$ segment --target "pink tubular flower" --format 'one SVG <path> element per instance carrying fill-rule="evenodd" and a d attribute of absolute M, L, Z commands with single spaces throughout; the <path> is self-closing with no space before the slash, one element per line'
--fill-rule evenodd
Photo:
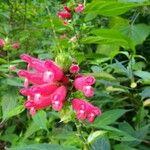
<path fill-rule="evenodd" d="M 75 8 L 75 12 L 80 13 L 84 10 L 84 8 L 83 4 L 77 4 L 79 5 Z"/>
<path fill-rule="evenodd" d="M 16 43 L 12 44 L 12 48 L 17 49 L 21 48 L 20 47 L 20 45 L 17 41 Z"/>
<path fill-rule="evenodd" d="M 41 85 L 35 85 L 30 88 L 22 88 L 20 91 L 21 94 L 25 96 L 31 96 L 32 97 L 36 95 L 34 94 L 41 94 L 43 96 L 50 96 L 50 94 L 51 94 L 59 87 L 55 84 L 45 84 Z"/>
<path fill-rule="evenodd" d="M 0 39 L 0 48 L 3 47 L 4 47 L 5 43 L 6 42 L 2 39 Z"/>
<path fill-rule="evenodd" d="M 57 16 L 63 19 L 70 19 L 71 17 L 71 13 L 67 11 L 61 11 L 57 13 Z"/>
<path fill-rule="evenodd" d="M 90 97 L 94 95 L 94 92 L 91 86 L 92 85 L 95 83 L 95 78 L 92 76 L 80 76 L 82 77 L 77 77 L 74 82 L 74 87 L 78 90 L 82 91 L 85 95 L 85 96 Z"/>
<path fill-rule="evenodd" d="M 46 108 L 51 105 L 51 100 L 50 96 L 46 97 L 42 97 L 42 96 L 37 100 L 30 99 L 26 101 L 24 105 L 25 105 L 26 108 L 30 110 L 30 114 L 33 115 L 36 113 L 36 110 L 42 109 Z"/>
<path fill-rule="evenodd" d="M 66 6 L 64 6 L 64 11 L 61 11 L 57 13 L 57 16 L 63 19 L 70 19 L 72 15 L 71 12 L 70 8 L 69 8 Z"/>
<path fill-rule="evenodd" d="M 28 71 L 24 70 L 20 70 L 18 73 L 18 76 L 21 77 L 22 77 L 28 80 L 28 82 L 32 83 L 33 84 L 42 84 L 46 83 L 43 79 L 43 74 L 41 73 L 32 73 Z M 51 79 L 50 80 L 51 82 Z"/>
<path fill-rule="evenodd" d="M 54 93 L 51 94 L 51 96 L 52 108 L 57 111 L 60 111 L 62 108 L 63 104 L 64 104 L 67 93 L 67 90 L 65 86 L 60 86 L 60 87 L 56 89 Z"/>
<path fill-rule="evenodd" d="M 78 73 L 80 70 L 79 66 L 75 64 L 72 64 L 70 68 L 70 73 Z"/>
<path fill-rule="evenodd" d="M 64 74 L 61 68 L 54 62 L 50 60 L 46 60 L 45 63 L 46 68 L 50 71 L 54 73 L 54 80 L 58 80 L 57 81 L 61 80 L 64 75 Z"/>
<path fill-rule="evenodd" d="M 54 81 L 58 80 L 58 81 L 62 79 L 63 75 L 63 71 L 62 70 L 56 63 L 51 60 L 47 60 L 45 61 L 37 59 L 26 54 L 22 54 L 21 57 L 21 59 L 28 63 L 30 66 L 32 68 L 38 71 L 38 72 L 42 72 L 43 74 L 43 81 L 45 82 L 49 82 L 50 80 L 50 79 Z"/>
<path fill-rule="evenodd" d="M 76 112 L 77 117 L 79 120 L 83 120 L 88 119 L 88 120 L 90 123 L 94 122 L 95 117 L 101 114 L 101 110 L 97 107 L 94 106 L 88 102 L 84 100 L 78 99 L 73 99 L 72 102 L 72 106 L 73 108 Z"/>
<path fill-rule="evenodd" d="M 48 70 L 47 69 L 44 64 L 46 62 L 39 59 L 32 57 L 31 56 L 26 54 L 23 54 L 20 56 L 23 61 L 27 62 L 30 66 L 32 68 L 40 72 L 44 72 Z"/>

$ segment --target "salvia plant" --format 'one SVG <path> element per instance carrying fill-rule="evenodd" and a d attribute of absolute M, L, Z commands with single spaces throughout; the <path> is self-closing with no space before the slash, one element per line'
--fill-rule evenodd
<path fill-rule="evenodd" d="M 0 150 L 87 150 L 149 150 L 150 144 L 150 116 L 149 112 L 150 100 L 150 42 L 150 0 L 59 0 L 55 1 L 45 0 L 0 0 L 0 101 Z"/>

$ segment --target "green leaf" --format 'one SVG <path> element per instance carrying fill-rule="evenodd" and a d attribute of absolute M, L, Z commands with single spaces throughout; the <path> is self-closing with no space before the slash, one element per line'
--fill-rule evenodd
<path fill-rule="evenodd" d="M 143 24 L 131 25 L 133 24 L 126 26 L 120 28 L 120 31 L 125 35 L 130 38 L 131 38 L 135 45 L 140 44 L 142 44 L 146 38 L 150 33 L 150 26 L 149 26 L 145 24 Z"/>
<path fill-rule="evenodd" d="M 115 145 L 114 150 L 137 150 L 137 149 L 127 146 L 129 145 L 121 144 L 117 144 L 119 145 Z"/>
<path fill-rule="evenodd" d="M 144 99 L 148 97 L 150 97 L 150 87 L 144 87 L 144 88 L 140 95 L 142 96 L 142 99 Z"/>
<path fill-rule="evenodd" d="M 108 44 L 104 45 L 99 45 L 96 52 L 103 55 L 110 57 L 112 59 L 119 53 L 119 49 L 120 49 L 118 44 Z"/>
<path fill-rule="evenodd" d="M 106 72 L 102 71 L 102 72 L 88 73 L 88 75 L 91 75 L 98 79 L 102 79 L 112 81 L 117 81 L 115 77 L 114 77 L 110 74 Z"/>
<path fill-rule="evenodd" d="M 87 6 L 85 12 L 86 13 L 91 13 L 91 12 L 95 13 L 99 15 L 110 16 L 117 16 L 123 14 L 133 8 L 135 8 L 139 6 L 142 6 L 147 5 L 149 4 L 141 3 L 142 4 L 136 3 L 123 3 L 119 2 L 121 3 L 114 1 L 103 1 L 105 0 L 99 1 L 95 0 L 93 1 L 88 5 Z"/>
<path fill-rule="evenodd" d="M 71 147 L 57 145 L 55 144 L 34 144 L 32 145 L 27 145 L 18 147 L 14 148 L 16 147 L 12 148 L 8 148 L 7 150 L 79 150 L 77 148 L 73 147 L 69 146 Z"/>
<path fill-rule="evenodd" d="M 144 71 L 135 71 L 134 74 L 135 75 L 145 80 L 149 80 L 150 78 L 150 72 Z"/>
<path fill-rule="evenodd" d="M 15 110 L 16 110 L 17 104 L 17 95 L 15 91 L 14 90 L 10 91 L 7 91 L 5 95 L 3 95 L 2 100 L 2 108 L 3 118 L 2 116 L 3 120 L 9 119 L 9 116 L 12 116 L 16 114 L 17 113 L 12 111 Z"/>
<path fill-rule="evenodd" d="M 25 107 L 22 105 L 18 106 L 17 106 L 8 112 L 5 116 L 5 120 L 6 120 L 11 117 L 14 116 L 18 115 L 19 114 L 25 110 Z"/>
<path fill-rule="evenodd" d="M 100 130 L 102 131 L 96 131 L 92 133 L 88 136 L 87 142 L 90 143 L 92 143 L 94 141 L 98 138 L 102 137 L 108 132 L 106 131 Z"/>
<path fill-rule="evenodd" d="M 41 110 L 37 112 L 35 116 L 33 116 L 33 120 L 37 126 L 38 125 L 40 128 L 41 129 L 49 130 L 47 128 L 47 123 L 46 112 L 42 110 Z"/>
<path fill-rule="evenodd" d="M 22 79 L 21 79 L 17 77 L 12 77 L 14 78 L 7 78 L 5 82 L 7 82 L 5 83 L 12 86 L 23 87 L 23 84 Z"/>
<path fill-rule="evenodd" d="M 41 129 L 38 125 L 33 122 L 32 121 L 30 125 L 29 123 L 29 126 L 26 131 L 23 138 L 23 141 L 32 135 L 32 134 Z"/>
<path fill-rule="evenodd" d="M 131 39 L 125 36 L 120 32 L 118 30 L 112 29 L 95 29 L 97 30 L 92 30 L 91 33 L 92 34 L 96 35 L 94 36 L 84 37 L 81 41 L 82 43 L 86 43 L 91 44 L 91 43 L 100 44 L 115 44 L 119 46 L 123 47 L 127 49 L 131 48 L 132 49 L 133 49 L 132 45 L 132 41 L 130 40 Z"/>
<path fill-rule="evenodd" d="M 108 139 L 104 137 L 103 138 L 99 138 L 94 144 L 92 144 L 91 148 L 92 146 L 91 150 L 110 150 L 111 148 L 110 147 L 110 143 Z"/>
<path fill-rule="evenodd" d="M 121 109 L 113 109 L 115 110 L 110 110 L 105 112 L 100 116 L 96 118 L 94 123 L 90 125 L 92 126 L 100 128 L 102 126 L 112 124 L 119 118 L 124 114 L 128 111 L 127 110 Z"/>
<path fill-rule="evenodd" d="M 126 132 L 123 131 L 113 127 L 109 126 L 101 126 L 101 129 L 106 130 L 108 133 L 109 138 L 119 141 L 129 141 L 127 142 L 136 141 L 140 141 L 140 140 L 134 137 Z"/>

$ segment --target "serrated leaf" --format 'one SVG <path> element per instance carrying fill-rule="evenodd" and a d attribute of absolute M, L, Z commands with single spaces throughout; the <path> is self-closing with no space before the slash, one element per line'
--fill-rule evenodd
<path fill-rule="evenodd" d="M 136 7 L 148 5 L 149 4 L 140 3 L 142 4 L 136 3 L 127 3 L 112 1 L 106 1 L 102 0 L 104 1 L 93 1 L 88 5 L 87 6 L 85 12 L 86 13 L 91 13 L 91 12 L 95 13 L 99 15 L 110 16 L 117 16 L 123 14 L 133 8 L 137 8 Z"/>
<path fill-rule="evenodd" d="M 122 27 L 120 29 L 121 32 L 128 37 L 131 38 L 135 45 L 140 44 L 142 44 L 146 38 L 150 33 L 150 26 L 149 26 L 145 24 L 137 24 L 135 25 L 130 25 Z"/>
<path fill-rule="evenodd" d="M 96 36 L 92 36 L 84 37 L 81 41 L 82 43 L 86 43 L 91 44 L 91 43 L 100 44 L 115 44 L 119 46 L 123 47 L 127 49 L 131 48 L 132 49 L 133 49 L 132 42 L 133 41 L 129 40 L 131 39 L 125 36 L 120 32 L 118 30 L 112 29 L 95 29 L 97 30 L 93 30 L 92 29 L 91 34 L 93 34 Z"/>
<path fill-rule="evenodd" d="M 17 96 L 16 92 L 12 90 L 13 91 L 7 91 L 5 95 L 3 95 L 2 100 L 2 108 L 3 118 L 2 116 L 3 120 L 8 119 L 8 114 L 10 113 L 11 114 L 13 110 L 17 107 Z"/>
<path fill-rule="evenodd" d="M 119 118 L 129 110 L 119 109 L 113 109 L 115 110 L 110 110 L 105 112 L 100 116 L 95 119 L 94 123 L 89 126 L 91 126 L 100 128 L 102 126 L 112 124 Z"/>

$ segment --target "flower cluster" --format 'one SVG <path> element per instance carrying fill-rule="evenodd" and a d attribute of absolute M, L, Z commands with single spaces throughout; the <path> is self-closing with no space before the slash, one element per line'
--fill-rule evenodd
<path fill-rule="evenodd" d="M 83 4 L 78 4 L 78 5 L 76 8 L 75 7 L 73 12 L 69 7 L 65 6 L 64 5 L 64 10 L 57 13 L 57 16 L 62 19 L 64 20 L 64 24 L 65 24 L 69 23 L 67 21 L 69 18 L 70 20 L 72 16 L 74 11 L 77 13 L 81 13 L 84 9 L 84 8 Z"/>
<path fill-rule="evenodd" d="M 95 83 L 95 78 L 92 76 L 87 76 L 79 75 L 79 73 L 78 73 L 80 69 L 78 65 L 74 64 L 72 64 L 70 68 L 68 73 L 65 73 L 62 68 L 60 68 L 54 61 L 47 59 L 49 60 L 41 60 L 30 56 L 26 54 L 22 54 L 21 59 L 27 63 L 28 63 L 27 68 L 27 70 L 23 70 L 18 71 L 18 76 L 24 78 L 25 78 L 24 84 L 24 88 L 21 89 L 20 92 L 22 95 L 27 96 L 27 99 L 24 105 L 29 110 L 31 115 L 35 114 L 37 110 L 46 108 L 50 106 L 54 109 L 54 110 L 59 111 L 62 109 L 64 104 L 67 100 L 67 95 L 69 92 L 69 86 L 71 85 L 74 89 L 79 90 L 86 96 L 89 97 L 94 95 L 94 92 L 91 86 Z M 76 112 L 77 118 L 80 120 L 88 119 L 89 122 L 93 122 L 95 117 L 101 114 L 101 112 L 99 108 L 94 106 L 85 100 L 79 99 L 74 99 L 71 101 L 72 107 Z M 68 78 L 72 76 L 74 76 L 74 80 L 72 85 L 69 83 L 72 83 L 72 78 Z"/>

